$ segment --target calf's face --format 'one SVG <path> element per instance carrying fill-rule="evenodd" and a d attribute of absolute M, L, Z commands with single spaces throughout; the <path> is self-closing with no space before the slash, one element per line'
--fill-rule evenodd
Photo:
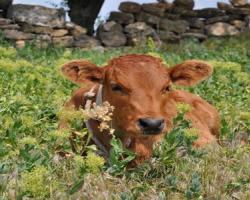
<path fill-rule="evenodd" d="M 107 101 L 115 107 L 112 121 L 112 125 L 118 135 L 128 135 L 131 137 L 146 137 L 158 135 L 167 131 L 171 126 L 172 119 L 176 115 L 174 92 L 171 88 L 172 83 L 183 86 L 191 86 L 207 78 L 212 72 L 212 67 L 206 62 L 195 60 L 186 61 L 168 69 L 163 63 L 161 59 L 146 55 L 139 55 L 133 54 L 112 59 L 106 66 L 101 68 L 87 61 L 73 61 L 65 64 L 62 69 L 63 74 L 75 83 L 88 85 L 99 84 L 103 84 L 103 88 L 102 93 L 103 97 L 103 101 Z"/>

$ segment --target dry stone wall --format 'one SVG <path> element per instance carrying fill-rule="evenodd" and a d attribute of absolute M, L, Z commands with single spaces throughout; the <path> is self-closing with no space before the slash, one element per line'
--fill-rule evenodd
<path fill-rule="evenodd" d="M 250 29 L 250 0 L 232 0 L 228 3 L 218 2 L 218 8 L 209 8 L 194 10 L 194 0 L 174 0 L 173 4 L 168 2 L 140 4 L 133 2 L 122 2 L 119 7 L 119 11 L 111 12 L 107 21 L 99 26 L 94 37 L 88 36 L 85 28 L 70 22 L 65 22 L 65 11 L 62 9 L 54 9 L 41 6 L 31 5 L 17 4 L 9 6 L 7 11 L 5 10 L 6 16 L 0 16 L 0 29 L 3 33 L 4 37 L 15 42 L 18 47 L 23 47 L 28 42 L 32 42 L 38 46 L 43 47 L 52 44 L 67 47 L 92 48 L 99 46 L 111 47 L 132 46 L 146 43 L 149 36 L 159 45 L 165 42 L 178 42 L 182 39 L 191 37 L 196 38 L 200 41 L 204 41 L 209 37 L 216 37 L 233 36 Z"/>
<path fill-rule="evenodd" d="M 209 8 L 194 10 L 194 0 L 176 0 L 172 3 L 165 2 L 157 3 L 140 4 L 133 2 L 122 2 L 119 7 L 120 11 L 111 12 L 107 22 L 99 26 L 97 35 L 102 44 L 106 46 L 115 47 L 127 45 L 135 45 L 147 42 L 145 38 L 152 37 L 157 43 L 168 42 L 177 42 L 184 38 L 193 37 L 201 41 L 202 41 L 212 36 L 220 37 L 237 35 L 241 32 L 248 31 L 250 26 L 250 0 L 232 0 L 228 3 L 218 2 L 218 8 Z"/>
<path fill-rule="evenodd" d="M 49 44 L 59 45 L 66 47 L 70 47 L 91 48 L 100 45 L 98 40 L 95 38 L 87 35 L 87 29 L 70 22 L 65 22 L 65 11 L 62 9 L 55 9 L 49 8 L 42 6 L 32 5 L 16 4 L 9 7 L 7 14 L 7 18 L 0 18 L 0 30 L 2 30 L 4 37 L 10 40 L 15 41 L 18 47 L 23 47 L 27 42 L 31 42 L 40 47 L 45 47 Z"/>

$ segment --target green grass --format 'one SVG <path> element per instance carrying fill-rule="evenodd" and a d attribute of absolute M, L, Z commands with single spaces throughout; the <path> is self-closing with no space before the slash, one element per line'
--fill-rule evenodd
<path fill-rule="evenodd" d="M 72 50 L 51 47 L 40 50 L 31 45 L 19 50 L 13 49 L 9 43 L 1 39 L 0 54 L 0 199 L 21 199 L 25 197 L 32 199 L 121 199 L 125 200 L 146 199 L 250 199 L 250 144 L 239 145 L 238 137 L 250 134 L 250 35 L 246 35 L 237 38 L 227 39 L 211 39 L 202 45 L 189 40 L 177 45 L 166 45 L 163 50 L 157 50 L 152 43 L 145 48 L 140 47 L 129 49 L 111 49 L 104 52 L 83 51 L 78 49 Z M 87 156 L 82 157 L 77 153 L 72 152 L 68 138 L 71 133 L 57 131 L 59 116 L 62 111 L 63 104 L 70 96 L 72 91 L 78 87 L 62 77 L 59 66 L 73 59 L 86 58 L 101 66 L 110 59 L 117 56 L 131 52 L 136 53 L 148 53 L 161 56 L 168 65 L 172 65 L 187 59 L 201 59 L 211 62 L 215 68 L 213 76 L 201 84 L 188 90 L 201 96 L 217 107 L 222 118 L 221 139 L 221 145 L 209 146 L 202 150 L 192 149 L 189 144 L 184 145 L 176 145 L 176 141 L 186 139 L 180 137 L 188 127 L 179 126 L 175 133 L 166 138 L 160 148 L 156 148 L 153 158 L 145 164 L 134 170 L 124 171 L 124 166 L 120 162 L 117 154 L 120 153 L 126 156 L 133 156 L 129 153 L 121 149 L 118 141 L 114 141 L 114 162 L 118 167 L 103 166 L 103 159 L 93 154 L 93 146 L 86 146 Z M 67 152 L 72 156 L 62 157 L 57 155 L 60 151 Z M 75 119 L 79 115 L 71 113 L 71 117 Z M 87 134 L 86 130 L 81 130 L 83 135 Z"/>

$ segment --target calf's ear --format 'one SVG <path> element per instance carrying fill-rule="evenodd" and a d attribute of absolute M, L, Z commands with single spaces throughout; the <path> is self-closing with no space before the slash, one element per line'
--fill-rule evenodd
<path fill-rule="evenodd" d="M 208 63 L 203 61 L 197 60 L 189 60 L 182 63 L 172 67 L 169 70 L 169 74 L 172 82 L 177 85 L 184 86 L 192 86 L 204 80 L 212 74 L 213 70 L 212 66 Z"/>
<path fill-rule="evenodd" d="M 79 84 L 99 83 L 102 82 L 103 78 L 104 71 L 103 68 L 98 67 L 94 64 L 86 60 L 73 60 L 75 61 L 71 61 L 65 64 L 61 67 L 61 72 L 62 70 L 63 75 L 73 82 Z"/>

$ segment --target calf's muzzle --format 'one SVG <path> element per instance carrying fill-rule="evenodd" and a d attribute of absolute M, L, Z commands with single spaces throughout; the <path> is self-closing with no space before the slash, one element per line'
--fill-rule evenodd
<path fill-rule="evenodd" d="M 144 135 L 156 135 L 161 133 L 163 129 L 165 124 L 165 120 L 163 119 L 147 118 L 140 118 L 138 121 L 138 125 Z"/>

